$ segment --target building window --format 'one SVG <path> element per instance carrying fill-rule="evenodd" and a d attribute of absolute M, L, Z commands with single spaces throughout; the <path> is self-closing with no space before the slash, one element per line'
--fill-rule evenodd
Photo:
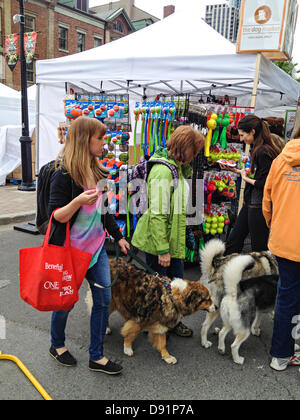
<path fill-rule="evenodd" d="M 119 32 L 124 33 L 124 29 L 123 25 L 121 21 L 118 20 L 114 22 L 113 27 L 114 30 Z"/>
<path fill-rule="evenodd" d="M 25 33 L 27 32 L 31 32 L 35 31 L 35 17 L 30 16 L 26 15 L 25 16 L 25 25 L 24 29 Z"/>
<path fill-rule="evenodd" d="M 101 46 L 102 44 L 102 39 L 97 37 L 94 37 L 94 48 L 97 47 Z"/>
<path fill-rule="evenodd" d="M 79 10 L 87 12 L 87 0 L 77 0 L 77 9 L 79 9 Z"/>
<path fill-rule="evenodd" d="M 59 50 L 69 51 L 68 50 L 68 29 L 63 27 L 59 27 Z"/>
<path fill-rule="evenodd" d="M 78 32 L 77 35 L 77 51 L 80 52 L 84 51 L 85 47 L 85 34 Z"/>
<path fill-rule="evenodd" d="M 33 84 L 35 83 L 35 64 L 34 59 L 29 65 L 27 62 L 26 67 L 26 74 L 27 82 Z"/>

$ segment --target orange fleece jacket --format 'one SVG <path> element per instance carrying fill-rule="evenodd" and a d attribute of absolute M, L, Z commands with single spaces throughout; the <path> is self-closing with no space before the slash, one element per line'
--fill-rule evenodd
<path fill-rule="evenodd" d="M 277 256 L 294 261 L 300 262 L 300 139 L 295 139 L 288 142 L 281 154 L 273 161 L 270 171 L 265 184 L 262 210 L 267 224 L 270 229 L 270 233 L 268 246 L 270 251 Z"/>

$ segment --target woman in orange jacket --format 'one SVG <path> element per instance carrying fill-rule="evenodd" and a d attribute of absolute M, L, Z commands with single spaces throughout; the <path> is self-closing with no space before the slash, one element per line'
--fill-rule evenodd
<path fill-rule="evenodd" d="M 300 220 L 299 216 L 300 194 L 300 126 L 293 140 L 287 143 L 283 151 L 273 162 L 265 184 L 263 202 L 263 212 L 267 225 L 270 229 L 268 248 L 277 258 L 279 270 L 279 276 L 278 291 L 275 312 L 271 354 L 272 358 L 271 367 L 276 370 L 283 370 L 289 365 L 300 365 L 300 355 L 294 354 L 295 340 L 300 337 L 300 332 L 296 325 L 300 320 Z"/>

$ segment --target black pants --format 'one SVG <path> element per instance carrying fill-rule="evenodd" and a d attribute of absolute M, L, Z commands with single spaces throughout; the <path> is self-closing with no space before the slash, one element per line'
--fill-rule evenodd
<path fill-rule="evenodd" d="M 226 248 L 225 255 L 228 255 L 232 253 L 240 253 L 243 249 L 245 239 L 250 232 L 251 241 L 251 245 L 252 251 L 263 251 L 268 249 L 268 242 L 269 230 L 267 226 L 262 212 L 262 208 L 251 208 L 245 205 L 244 205 L 240 212 L 238 216 L 235 224 L 229 236 L 228 240 L 226 244 Z"/>

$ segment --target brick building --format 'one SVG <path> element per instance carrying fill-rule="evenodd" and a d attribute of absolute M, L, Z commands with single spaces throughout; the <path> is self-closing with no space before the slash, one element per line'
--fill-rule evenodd
<path fill-rule="evenodd" d="M 121 0 L 119 1 L 110 1 L 106 4 L 105 4 L 91 8 L 91 10 L 95 12 L 100 16 L 105 17 L 111 14 L 116 13 L 121 9 L 125 10 L 129 18 L 132 23 L 135 30 L 139 30 L 156 22 L 160 20 L 158 18 L 146 12 L 135 6 L 135 0 Z"/>
<path fill-rule="evenodd" d="M 28 0 L 24 2 L 25 12 L 25 32 L 38 31 L 35 59 L 32 64 L 27 66 L 27 74 L 28 86 L 35 83 L 35 60 L 56 58 L 72 54 L 96 47 L 115 39 L 125 36 L 135 30 L 124 8 L 115 13 L 108 16 L 101 16 L 89 9 L 89 0 Z M 19 0 L 0 0 L 0 55 L 4 58 L 5 48 L 5 35 L 19 32 L 19 24 L 13 24 L 13 16 L 19 13 Z M 0 71 L 0 82 L 20 91 L 20 64 L 19 61 L 12 73 L 2 59 L 2 74 Z"/>

